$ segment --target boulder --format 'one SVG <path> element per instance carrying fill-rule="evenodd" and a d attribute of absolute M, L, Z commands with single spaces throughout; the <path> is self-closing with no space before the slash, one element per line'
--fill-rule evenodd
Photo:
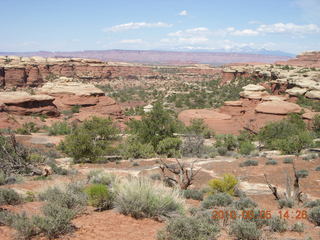
<path fill-rule="evenodd" d="M 264 96 L 268 96 L 269 94 L 265 91 L 243 91 L 239 93 L 240 96 L 244 98 L 258 100 L 262 99 Z"/>
<path fill-rule="evenodd" d="M 259 104 L 256 106 L 255 111 L 258 113 L 274 114 L 279 115 L 285 115 L 291 113 L 298 113 L 302 110 L 300 106 L 294 103 L 283 101 L 268 101 Z"/>
<path fill-rule="evenodd" d="M 49 82 L 45 83 L 42 87 L 38 89 L 38 92 L 50 95 L 55 95 L 66 94 L 80 96 L 103 96 L 105 95 L 103 91 L 96 87 L 92 84 L 86 84 L 79 82 L 72 82 L 66 81 L 66 78 L 61 78 L 63 79 L 59 81 Z"/>
<path fill-rule="evenodd" d="M 244 91 L 264 91 L 265 89 L 266 88 L 260 85 L 250 84 L 242 88 Z"/>
<path fill-rule="evenodd" d="M 305 88 L 293 87 L 295 88 L 287 89 L 286 92 L 287 93 L 292 96 L 300 96 L 305 94 L 308 90 L 309 89 Z"/>
<path fill-rule="evenodd" d="M 312 91 L 308 91 L 305 95 L 307 97 L 313 99 L 320 99 L 320 90 L 310 90 Z"/>
<path fill-rule="evenodd" d="M 305 119 L 310 120 L 315 119 L 313 118 L 317 115 L 320 115 L 320 112 L 309 112 L 305 113 L 301 116 Z"/>
<path fill-rule="evenodd" d="M 51 116 L 58 116 L 59 114 L 57 107 L 52 102 L 56 99 L 51 96 L 40 94 L 36 95 L 32 95 L 26 92 L 20 91 L 16 91 L 12 92 L 0 92 L 0 105 L 2 105 L 2 110 L 5 112 L 12 113 L 20 115 L 43 114 Z"/>

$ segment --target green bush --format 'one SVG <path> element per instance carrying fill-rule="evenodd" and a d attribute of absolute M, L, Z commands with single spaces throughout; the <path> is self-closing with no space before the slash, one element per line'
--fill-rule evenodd
<path fill-rule="evenodd" d="M 214 132 L 210 129 L 208 127 L 204 122 L 203 119 L 193 119 L 192 118 L 191 123 L 187 128 L 186 126 L 186 131 L 187 133 L 197 135 L 202 136 L 205 138 L 209 138 L 213 136 L 214 134 Z"/>
<path fill-rule="evenodd" d="M 309 220 L 318 226 L 320 226 L 320 206 L 315 207 L 311 208 L 308 212 L 308 216 Z"/>
<path fill-rule="evenodd" d="M 304 232 L 304 223 L 300 222 L 297 222 L 293 224 L 291 228 L 291 231 L 296 232 L 300 232 L 298 233 Z"/>
<path fill-rule="evenodd" d="M 145 144 L 138 142 L 136 138 L 134 137 L 129 137 L 124 144 L 121 144 L 119 148 L 120 148 L 120 152 L 121 156 L 125 159 L 134 158 L 132 159 L 146 158 L 150 158 L 156 155 L 155 154 L 154 148 L 151 144 L 147 143 Z"/>
<path fill-rule="evenodd" d="M 286 158 L 282 161 L 284 162 L 282 163 L 289 164 L 293 163 L 293 159 L 291 158 Z"/>
<path fill-rule="evenodd" d="M 179 217 L 173 218 L 168 221 L 163 229 L 158 232 L 157 236 L 157 240 L 212 240 L 216 239 L 220 230 L 217 224 L 210 221 L 207 217 L 201 216 L 183 216 Z"/>
<path fill-rule="evenodd" d="M 6 183 L 6 179 L 7 177 L 5 173 L 1 170 L 0 171 L 0 185 L 5 185 Z"/>
<path fill-rule="evenodd" d="M 272 159 L 268 159 L 265 164 L 268 165 L 277 165 L 278 163 L 276 160 Z"/>
<path fill-rule="evenodd" d="M 281 209 L 286 207 L 287 208 L 292 208 L 294 205 L 294 201 L 291 199 L 282 199 L 278 200 L 279 207 L 281 208 Z"/>
<path fill-rule="evenodd" d="M 315 116 L 312 122 L 312 128 L 315 133 L 317 137 L 320 137 L 320 114 L 319 114 Z"/>
<path fill-rule="evenodd" d="M 320 171 L 320 166 L 319 166 L 315 168 L 315 171 Z"/>
<path fill-rule="evenodd" d="M 64 122 L 56 122 L 49 127 L 48 130 L 50 136 L 65 135 L 67 135 L 71 133 L 72 131 L 72 129 L 66 121 L 62 121 Z"/>
<path fill-rule="evenodd" d="M 210 195 L 203 200 L 201 204 L 203 208 L 208 209 L 216 207 L 225 207 L 231 205 L 233 201 L 231 196 L 229 194 L 225 193 L 218 193 L 216 194 Z"/>
<path fill-rule="evenodd" d="M 84 121 L 82 125 L 77 128 L 69 135 L 67 135 L 64 141 L 60 143 L 59 148 L 64 152 L 73 158 L 75 163 L 84 162 L 96 162 L 100 160 L 102 156 L 109 153 L 113 150 L 111 146 L 112 141 L 117 139 L 117 135 L 119 131 L 117 127 L 113 124 L 111 118 L 107 119 L 95 117 L 93 117 L 89 120 Z"/>
<path fill-rule="evenodd" d="M 131 134 L 135 136 L 137 141 L 142 144 L 151 144 L 156 150 L 159 142 L 166 138 L 170 138 L 174 137 L 174 133 L 178 131 L 179 124 L 175 117 L 173 117 L 169 111 L 164 109 L 163 105 L 159 101 L 153 105 L 153 109 L 148 113 L 142 116 L 142 120 L 132 120 L 128 123 L 129 131 Z"/>
<path fill-rule="evenodd" d="M 155 184 L 149 180 L 144 178 L 132 178 L 134 179 L 124 180 L 115 186 L 116 197 L 115 201 L 115 205 L 118 210 L 122 213 L 126 215 L 130 215 L 135 218 L 154 217 L 167 216 L 173 213 L 177 212 L 184 213 L 184 202 L 178 190 L 168 188 L 161 184 Z"/>
<path fill-rule="evenodd" d="M 258 161 L 256 160 L 247 160 L 239 164 L 240 167 L 253 166 L 257 166 L 258 165 Z"/>
<path fill-rule="evenodd" d="M 54 173 L 60 175 L 68 175 L 69 173 L 70 172 L 66 169 L 62 168 L 58 166 L 57 165 L 54 161 L 49 161 L 47 164 L 50 166 L 53 172 Z"/>
<path fill-rule="evenodd" d="M 249 155 L 254 149 L 255 151 L 255 145 L 249 141 L 244 141 L 240 143 L 239 146 L 239 153 L 243 155 Z"/>
<path fill-rule="evenodd" d="M 303 169 L 304 170 L 300 170 L 296 172 L 297 176 L 300 178 L 306 178 L 309 174 L 309 172 L 307 170 Z"/>
<path fill-rule="evenodd" d="M 234 135 L 230 134 L 225 134 L 227 135 L 220 135 L 216 136 L 216 141 L 215 146 L 218 147 L 224 147 L 229 151 L 235 150 L 238 146 L 238 142 L 236 137 Z"/>
<path fill-rule="evenodd" d="M 285 232 L 288 228 L 288 224 L 286 220 L 285 219 L 281 219 L 281 218 L 277 216 L 278 217 L 273 217 L 270 219 L 269 220 L 267 224 L 270 227 L 271 231 L 276 232 Z"/>
<path fill-rule="evenodd" d="M 204 195 L 203 191 L 196 189 L 185 189 L 187 190 L 183 190 L 183 194 L 185 198 L 189 199 L 198 200 L 202 201 L 203 199 L 203 195 Z"/>
<path fill-rule="evenodd" d="M 236 177 L 230 174 L 225 174 L 222 179 L 213 179 L 208 182 L 209 188 L 209 193 L 213 194 L 218 193 L 227 193 L 231 195 L 234 195 L 234 191 L 235 187 L 238 183 L 238 181 Z"/>
<path fill-rule="evenodd" d="M 255 223 L 255 222 L 246 221 L 242 220 L 237 220 L 233 222 L 230 227 L 230 234 L 234 235 L 237 239 L 242 240 L 259 240 L 261 237 L 261 232 L 257 227 Z"/>
<path fill-rule="evenodd" d="M 21 197 L 17 192 L 12 189 L 10 189 L 0 188 L 0 205 L 16 205 L 21 203 L 22 202 L 22 198 Z"/>
<path fill-rule="evenodd" d="M 162 140 L 158 143 L 157 149 L 157 153 L 160 155 L 164 155 L 168 157 L 179 157 L 180 155 L 180 147 L 182 143 L 182 141 L 178 138 L 173 137 L 169 137 Z"/>
<path fill-rule="evenodd" d="M 257 207 L 257 205 L 254 201 L 249 198 L 241 198 L 233 203 L 234 207 L 238 210 L 252 209 L 256 207 Z"/>
<path fill-rule="evenodd" d="M 71 108 L 71 112 L 74 113 L 79 113 L 80 111 L 81 106 L 79 105 L 73 105 Z"/>
<path fill-rule="evenodd" d="M 40 130 L 39 126 L 38 128 L 34 122 L 26 122 L 28 123 L 24 123 L 20 129 L 19 127 L 16 131 L 17 134 L 26 135 L 30 135 L 31 133 L 35 133 L 39 131 Z"/>
<path fill-rule="evenodd" d="M 312 145 L 312 137 L 309 131 L 307 130 L 306 125 L 300 116 L 296 114 L 292 114 L 286 119 L 276 122 L 270 123 L 261 129 L 258 135 L 258 139 L 265 144 L 266 147 L 270 149 L 281 150 L 285 154 L 299 154 L 301 150 Z"/>
<path fill-rule="evenodd" d="M 95 185 L 88 186 L 85 190 L 85 191 L 88 196 L 88 200 L 90 205 L 99 209 L 100 210 L 110 209 L 113 205 L 113 199 L 114 201 L 113 193 L 109 190 L 107 186 L 102 184 L 93 184 Z"/>

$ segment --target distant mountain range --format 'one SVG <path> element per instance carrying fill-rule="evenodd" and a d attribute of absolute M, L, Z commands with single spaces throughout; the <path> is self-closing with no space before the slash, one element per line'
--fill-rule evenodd
<path fill-rule="evenodd" d="M 121 62 L 130 62 L 150 64 L 166 64 L 170 65 L 189 64 L 206 64 L 219 65 L 231 63 L 253 63 L 251 62 L 260 63 L 272 63 L 278 61 L 285 61 L 293 57 L 295 55 L 279 51 L 271 51 L 263 49 L 258 50 L 250 48 L 241 48 L 228 51 L 224 50 L 210 51 L 204 49 L 190 50 L 187 51 L 184 49 L 173 51 L 149 50 L 92 50 L 68 52 L 50 52 L 46 51 L 30 52 L 0 52 L 0 55 L 31 56 L 54 57 L 65 57 L 88 58 L 99 59 L 104 61 Z"/>

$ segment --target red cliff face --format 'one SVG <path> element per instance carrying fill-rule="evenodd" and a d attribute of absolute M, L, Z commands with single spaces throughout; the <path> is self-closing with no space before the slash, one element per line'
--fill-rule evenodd
<path fill-rule="evenodd" d="M 116 79 L 120 77 L 131 79 L 136 79 L 141 76 L 152 79 L 161 79 L 162 76 L 167 74 L 204 75 L 216 75 L 220 70 L 216 68 L 204 65 L 198 66 L 192 66 L 170 67 L 135 64 L 119 63 L 109 63 L 96 60 L 83 59 L 57 58 L 49 58 L 47 59 L 38 57 L 28 58 L 13 57 L 12 59 L 0 56 L 0 87 L 10 88 L 17 87 L 35 87 L 43 85 L 46 82 L 62 76 L 87 81 L 99 81 Z"/>
<path fill-rule="evenodd" d="M 310 67 L 320 67 L 320 53 L 319 51 L 317 51 L 312 52 L 306 52 L 299 55 L 295 58 L 294 59 L 290 59 L 287 61 L 282 61 L 276 62 L 276 64 L 287 65 L 297 66 Z"/>

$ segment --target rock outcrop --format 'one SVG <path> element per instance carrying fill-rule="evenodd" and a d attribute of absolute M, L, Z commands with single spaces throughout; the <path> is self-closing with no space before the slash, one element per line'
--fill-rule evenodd
<path fill-rule="evenodd" d="M 14 114 L 19 115 L 33 115 L 33 114 L 37 115 L 41 114 L 42 115 L 55 116 L 55 117 L 60 115 L 54 103 L 55 98 L 51 96 L 47 95 L 40 94 L 32 95 L 29 93 L 21 91 L 16 91 L 14 92 L 0 92 L 0 111 Z"/>
<path fill-rule="evenodd" d="M 254 110 L 258 113 L 262 113 L 280 115 L 286 115 L 290 113 L 300 113 L 302 109 L 301 108 L 300 106 L 294 103 L 283 101 L 269 101 L 258 104 Z"/>
<path fill-rule="evenodd" d="M 105 62 L 93 59 L 69 58 L 54 58 L 32 57 L 0 56 L 0 87 L 10 88 L 17 87 L 37 87 L 58 77 L 67 77 L 79 80 L 95 82 L 108 81 L 121 78 L 125 78 L 129 80 L 135 80 L 142 76 L 148 79 L 161 79 L 168 73 L 173 72 L 177 74 L 182 74 L 186 76 L 196 77 L 199 75 L 215 75 L 219 73 L 220 69 L 204 65 L 184 66 L 179 68 L 171 66 L 154 66 L 139 64 L 135 64 L 112 62 Z"/>
<path fill-rule="evenodd" d="M 287 65 L 295 66 L 312 67 L 316 67 L 320 68 L 320 52 L 318 51 L 315 51 L 311 52 L 306 52 L 299 55 L 296 58 L 287 60 L 288 61 L 282 61 L 276 62 L 276 64 Z"/>

